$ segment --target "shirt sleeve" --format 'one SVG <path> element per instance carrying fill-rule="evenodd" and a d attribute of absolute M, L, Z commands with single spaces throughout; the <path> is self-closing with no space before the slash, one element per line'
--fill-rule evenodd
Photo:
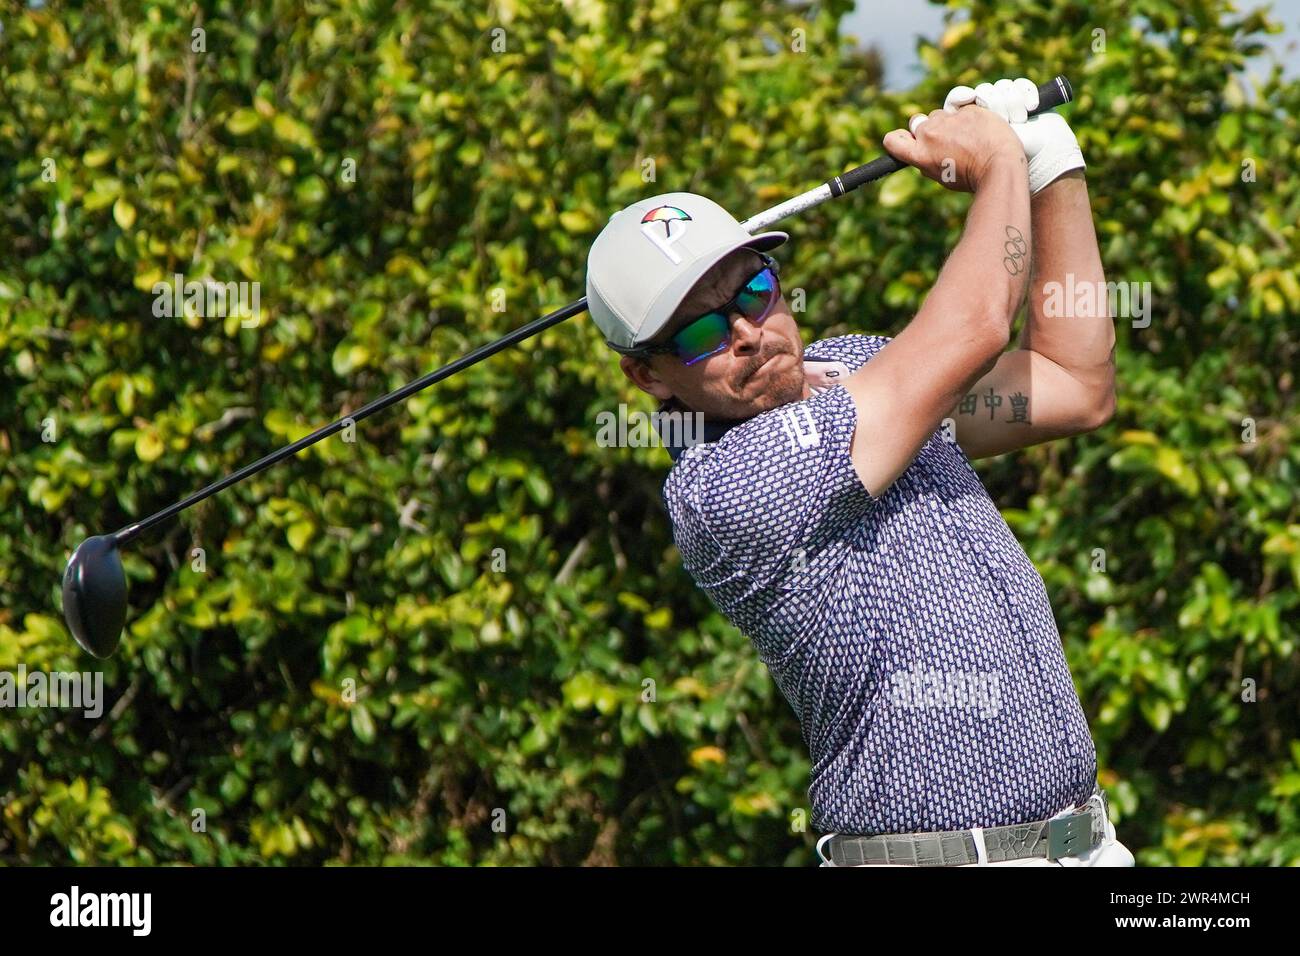
<path fill-rule="evenodd" d="M 673 498 L 674 533 L 688 569 L 704 587 L 719 587 L 731 582 L 796 588 L 809 585 L 844 556 L 844 525 L 861 519 L 877 502 L 862 484 L 851 462 L 850 447 L 857 421 L 856 405 L 846 389 L 837 385 L 813 397 L 766 412 L 728 431 L 719 441 L 692 454 L 685 473 L 674 477 Z"/>

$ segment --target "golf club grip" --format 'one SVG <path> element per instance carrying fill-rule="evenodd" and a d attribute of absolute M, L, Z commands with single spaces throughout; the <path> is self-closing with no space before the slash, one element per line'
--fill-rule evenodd
<path fill-rule="evenodd" d="M 906 164 L 889 155 L 884 155 L 832 179 L 829 183 L 832 198 L 836 197 L 904 168 Z M 1073 97 L 1072 86 L 1066 77 L 1060 75 L 1038 86 L 1039 105 L 1029 112 L 1030 117 L 1046 112 L 1072 101 Z"/>
<path fill-rule="evenodd" d="M 906 164 L 887 154 L 840 175 L 814 188 L 758 213 L 741 223 L 743 229 L 754 234 L 785 218 L 805 211 L 906 167 Z M 1039 104 L 1029 115 L 1036 115 L 1071 101 L 1073 97 L 1072 85 L 1064 75 L 1059 75 L 1038 87 Z"/>

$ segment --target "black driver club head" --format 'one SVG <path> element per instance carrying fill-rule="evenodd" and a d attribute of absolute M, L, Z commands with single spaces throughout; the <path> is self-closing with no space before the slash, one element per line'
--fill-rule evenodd
<path fill-rule="evenodd" d="M 89 537 L 74 551 L 66 568 L 62 583 L 63 610 L 66 622 L 78 644 L 96 658 L 105 659 L 117 648 L 125 621 L 127 606 L 127 590 L 125 574 L 116 542 L 111 535 Z"/>

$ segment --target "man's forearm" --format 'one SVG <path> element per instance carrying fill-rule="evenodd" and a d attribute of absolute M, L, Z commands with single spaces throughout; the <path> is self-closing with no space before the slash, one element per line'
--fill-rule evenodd
<path fill-rule="evenodd" d="M 1018 345 L 1049 358 L 1097 395 L 1103 405 L 1114 399 L 1114 331 L 1084 174 L 1080 170 L 1063 175 L 1032 198 L 1031 203 L 1034 269 L 1029 298 L 1029 316 Z"/>
<path fill-rule="evenodd" d="M 999 333 L 1003 342 L 1009 340 L 1011 325 L 1022 301 L 1031 275 L 1032 227 L 1026 174 L 1023 163 L 1019 166 L 1008 164 L 989 173 L 975 195 L 961 239 L 946 263 L 918 317 L 937 316 L 946 321 L 987 323 Z"/>

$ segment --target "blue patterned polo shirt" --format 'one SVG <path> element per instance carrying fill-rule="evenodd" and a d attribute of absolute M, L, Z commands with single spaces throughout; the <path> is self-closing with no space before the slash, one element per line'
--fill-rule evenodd
<path fill-rule="evenodd" d="M 936 430 L 907 469 L 877 500 L 862 486 L 849 457 L 857 410 L 847 390 L 835 384 L 809 397 L 705 435 L 705 442 L 677 451 L 663 491 L 686 570 L 728 619 L 748 636 L 799 720 L 812 763 L 809 793 L 816 831 L 862 834 L 932 831 L 1018 823 L 1047 818 L 1090 797 L 1096 777 L 1096 756 L 1041 577 L 1003 519 L 959 445 Z M 855 371 L 890 341 L 887 337 L 852 335 L 817 341 L 805 350 L 805 361 L 838 362 Z"/>

